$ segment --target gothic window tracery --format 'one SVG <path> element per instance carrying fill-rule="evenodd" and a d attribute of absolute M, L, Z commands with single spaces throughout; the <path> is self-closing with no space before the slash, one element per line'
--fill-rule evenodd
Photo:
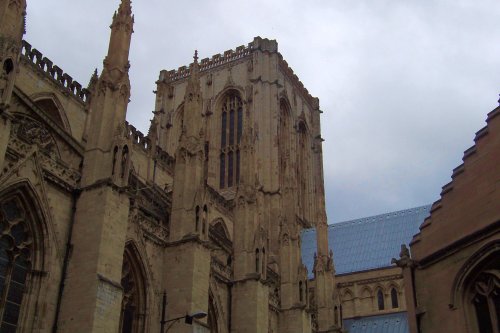
<path fill-rule="evenodd" d="M 132 249 L 128 246 L 124 253 L 123 259 L 121 285 L 123 289 L 123 293 L 120 323 L 120 333 L 136 333 L 145 331 L 146 299 L 144 276 L 138 266 L 137 259 L 134 257 Z"/>
<path fill-rule="evenodd" d="M 291 141 L 290 139 L 291 121 L 290 108 L 283 98 L 280 102 L 280 113 L 278 133 L 279 141 L 279 148 L 280 150 L 279 155 L 280 175 L 283 183 L 284 182 L 290 169 L 290 152 L 291 148 L 290 145 Z"/>
<path fill-rule="evenodd" d="M 0 332 L 15 332 L 18 325 L 19 316 L 28 274 L 31 269 L 32 243 L 32 236 L 29 230 L 27 216 L 19 203 L 14 199 L 12 199 L 1 203 L 0 224 L 0 319 L 1 323 Z"/>
<path fill-rule="evenodd" d="M 496 252 L 488 258 L 480 271 L 473 273 L 469 281 L 466 291 L 466 298 L 469 300 L 468 309 L 475 316 L 478 333 L 500 333 L 500 253 Z"/>
<path fill-rule="evenodd" d="M 240 145 L 243 127 L 243 104 L 241 99 L 237 93 L 233 92 L 227 94 L 223 100 L 221 111 L 221 143 L 219 184 L 221 189 L 226 187 L 229 188 L 239 184 L 240 176 Z"/>

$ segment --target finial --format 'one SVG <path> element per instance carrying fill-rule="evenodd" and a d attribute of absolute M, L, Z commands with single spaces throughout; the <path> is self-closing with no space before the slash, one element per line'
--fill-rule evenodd
<path fill-rule="evenodd" d="M 197 64 L 198 60 L 198 52 L 196 49 L 193 57 L 195 63 L 196 62 Z"/>

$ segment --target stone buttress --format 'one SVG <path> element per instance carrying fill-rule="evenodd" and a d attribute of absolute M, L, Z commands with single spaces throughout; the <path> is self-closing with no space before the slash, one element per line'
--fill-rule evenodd
<path fill-rule="evenodd" d="M 129 66 L 128 57 L 133 26 L 133 17 L 129 0 L 123 0 L 113 18 L 108 54 L 104 61 L 103 71 L 95 83 L 91 100 L 89 120 L 87 122 L 87 143 L 85 148 L 80 193 L 76 206 L 75 221 L 73 232 L 73 249 L 69 264 L 62 302 L 62 310 L 58 326 L 62 332 L 117 332 L 120 325 L 122 298 L 121 278 L 122 274 L 122 264 L 130 202 L 127 187 L 130 168 L 130 146 L 125 137 L 125 117 L 130 95 Z"/>
<path fill-rule="evenodd" d="M 198 311 L 208 312 L 210 267 L 210 249 L 208 245 L 208 227 L 205 222 L 198 219 L 205 204 L 205 165 L 206 161 L 204 148 L 205 140 L 202 112 L 202 97 L 199 78 L 199 65 L 197 59 L 197 53 L 195 53 L 194 62 L 190 68 L 190 76 L 185 92 L 182 125 L 179 143 L 175 155 L 176 160 L 173 183 L 173 190 L 170 235 L 170 242 L 165 252 L 166 258 L 165 264 L 170 267 L 165 272 L 168 300 L 167 310 L 168 318 L 174 318 Z M 175 328 L 176 332 L 197 332 L 200 324 L 195 321 L 192 325 L 176 324 Z M 201 324 L 205 323 L 207 319 L 202 319 Z"/>
<path fill-rule="evenodd" d="M 12 94 L 17 74 L 19 71 L 20 54 L 22 46 L 22 40 L 25 30 L 26 0 L 11 1 L 7 0 L 0 0 L 0 175 L 2 172 L 5 155 L 10 135 L 11 123 L 11 116 L 9 112 L 9 108 Z"/>

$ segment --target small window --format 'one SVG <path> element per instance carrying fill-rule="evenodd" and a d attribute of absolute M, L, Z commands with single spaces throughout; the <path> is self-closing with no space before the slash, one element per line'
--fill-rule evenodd
<path fill-rule="evenodd" d="M 124 177 L 126 173 L 127 164 L 129 151 L 128 148 L 129 147 L 125 145 L 122 150 L 121 170 L 121 178 L 125 178 Z"/>
<path fill-rule="evenodd" d="M 384 296 L 382 290 L 378 290 L 377 295 L 378 306 L 378 310 L 384 310 L 385 306 L 384 301 Z"/>
<path fill-rule="evenodd" d="M 258 274 L 259 273 L 260 267 L 260 258 L 259 249 L 256 249 L 255 252 L 255 270 Z"/>
<path fill-rule="evenodd" d="M 199 206 L 196 206 L 195 213 L 195 231 L 198 232 L 199 228 L 199 222 L 200 218 L 199 213 Z"/>
<path fill-rule="evenodd" d="M 118 148 L 119 147 L 115 146 L 113 152 L 112 169 L 112 175 L 116 174 L 115 173 L 116 162 L 118 150 Z"/>
<path fill-rule="evenodd" d="M 302 281 L 299 281 L 299 301 L 302 302 L 303 302 L 303 285 Z"/>
<path fill-rule="evenodd" d="M 395 288 L 392 288 L 391 291 L 391 298 L 392 308 L 398 308 L 399 306 L 398 301 L 398 297 L 397 292 Z"/>
<path fill-rule="evenodd" d="M 9 58 L 4 61 L 3 68 L 4 71 L 7 75 L 11 73 L 14 68 L 14 66 L 13 61 Z"/>

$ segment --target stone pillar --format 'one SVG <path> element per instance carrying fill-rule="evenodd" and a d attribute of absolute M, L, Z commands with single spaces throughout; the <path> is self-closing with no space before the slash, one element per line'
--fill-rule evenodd
<path fill-rule="evenodd" d="M 249 276 L 245 279 L 234 282 L 232 292 L 232 322 L 231 333 L 255 333 L 268 332 L 269 318 L 269 287 L 264 284 L 256 274 L 253 276 Z"/>
<path fill-rule="evenodd" d="M 122 264 L 129 210 L 129 196 L 117 187 L 102 184 L 84 189 L 77 202 L 73 232 L 73 248 L 63 295 L 59 327 L 62 332 L 84 333 L 93 332 L 117 332 L 119 327 L 122 299 L 122 289 L 121 284 Z"/>
<path fill-rule="evenodd" d="M 167 296 L 168 300 L 167 309 L 167 320 L 200 311 L 208 313 L 210 270 L 210 250 L 205 242 L 200 241 L 198 237 L 172 243 L 166 248 L 166 258 L 165 280 L 167 288 Z M 183 320 L 172 324 L 171 332 L 187 333 L 190 332 L 205 332 L 195 320 L 192 325 L 186 325 Z M 201 321 L 206 324 L 206 318 Z"/>

